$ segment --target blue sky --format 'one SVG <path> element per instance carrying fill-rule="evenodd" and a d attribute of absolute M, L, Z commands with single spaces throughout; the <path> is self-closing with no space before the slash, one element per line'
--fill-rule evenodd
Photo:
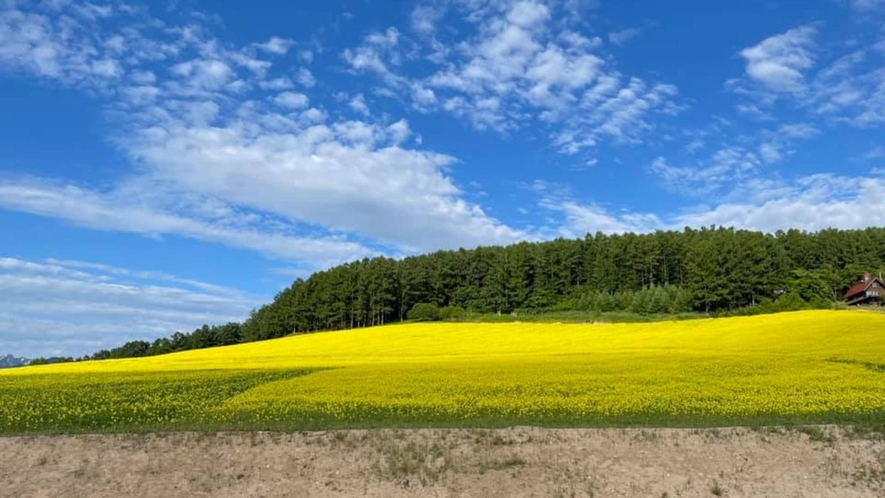
<path fill-rule="evenodd" d="M 761 230 L 855 228 L 885 224 L 885 0 L 683 2 L 564 0 L 493 0 L 250 2 L 181 0 L 144 3 L 0 0 L 0 295 L 0 351 L 25 355 L 80 354 L 135 338 L 149 338 L 243 317 L 297 277 L 343 262 L 372 255 L 401 256 L 440 249 L 579 236 L 587 232 L 640 232 L 715 224 Z"/>

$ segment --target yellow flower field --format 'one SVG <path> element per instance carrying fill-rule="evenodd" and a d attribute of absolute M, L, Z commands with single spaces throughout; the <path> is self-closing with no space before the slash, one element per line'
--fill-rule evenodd
<path fill-rule="evenodd" d="M 885 315 L 859 311 L 809 311 L 765 316 L 638 324 L 412 324 L 290 337 L 276 340 L 141 359 L 62 364 L 0 371 L 0 432 L 192 429 L 293 429 L 326 427 L 514 425 L 716 425 L 805 422 L 863 422 L 885 418 Z"/>

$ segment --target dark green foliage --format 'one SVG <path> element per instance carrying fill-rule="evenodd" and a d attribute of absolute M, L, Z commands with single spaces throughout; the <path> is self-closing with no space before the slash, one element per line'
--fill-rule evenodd
<path fill-rule="evenodd" d="M 829 229 L 814 233 L 793 230 L 771 234 L 724 228 L 685 229 L 681 232 L 663 231 L 647 234 L 606 235 L 599 233 L 575 240 L 560 239 L 537 243 L 524 242 L 505 247 L 481 247 L 471 250 L 443 251 L 398 260 L 382 257 L 351 262 L 297 280 L 270 303 L 252 312 L 243 324 L 199 328 L 191 334 L 178 334 L 152 342 L 145 355 L 151 355 L 197 348 L 268 339 L 295 333 L 373 326 L 402 321 L 419 302 L 437 306 L 440 320 L 457 320 L 483 313 L 504 316 L 551 311 L 576 311 L 638 315 L 700 313 L 720 315 L 745 314 L 830 306 L 866 271 L 877 273 L 885 268 L 885 227 L 860 230 Z M 142 349 L 123 346 L 127 351 L 103 351 L 98 357 L 118 357 L 122 354 L 141 353 Z"/>
<path fill-rule="evenodd" d="M 33 359 L 28 363 L 29 366 L 46 365 L 58 363 L 66 363 L 73 362 L 76 360 L 71 357 L 51 357 L 47 358 L 41 357 Z"/>
<path fill-rule="evenodd" d="M 832 301 L 820 300 L 804 301 L 797 293 L 787 293 L 782 295 L 777 299 L 773 301 L 766 300 L 754 306 L 727 310 L 722 310 L 712 313 L 710 315 L 716 317 L 737 316 L 746 316 L 762 314 L 776 313 L 812 309 L 835 309 L 838 305 Z"/>
<path fill-rule="evenodd" d="M 436 321 L 440 319 L 440 309 L 436 304 L 426 303 L 416 303 L 408 313 L 407 317 L 409 320 L 420 321 Z"/>
<path fill-rule="evenodd" d="M 107 359 L 126 358 L 141 357 L 146 356 L 148 351 L 150 348 L 150 343 L 143 341 L 130 341 L 119 347 L 111 350 L 102 350 L 95 353 L 91 359 Z"/>
<path fill-rule="evenodd" d="M 795 230 L 773 234 L 723 228 L 706 228 L 671 232 L 613 235 L 597 234 L 576 240 L 558 239 L 554 241 L 441 252 L 395 260 L 383 257 L 353 262 L 317 273 L 283 290 L 273 302 L 255 311 L 243 326 L 245 340 L 258 340 L 298 332 L 372 326 L 403 320 L 416 303 L 436 304 L 444 321 L 459 312 L 503 314 L 545 310 L 621 311 L 642 314 L 699 312 L 725 313 L 744 308 L 797 308 L 813 301 L 816 307 L 836 299 L 865 272 L 885 267 L 885 229 L 847 230 L 825 230 L 814 234 Z"/>
<path fill-rule="evenodd" d="M 585 290 L 573 304 L 571 310 L 592 311 L 601 313 L 617 311 L 627 311 L 639 314 L 669 314 L 686 313 L 692 311 L 692 300 L 688 292 L 678 287 L 672 286 L 653 286 L 635 291 L 628 290 L 612 293 L 600 291 Z"/>
<path fill-rule="evenodd" d="M 615 311 L 605 312 L 572 310 L 566 311 L 522 310 L 513 314 L 478 313 L 461 311 L 457 316 L 445 320 L 453 322 L 480 323 L 505 323 L 520 322 L 543 323 L 647 323 L 651 322 L 689 320 L 709 317 L 710 315 L 695 312 L 654 314 L 639 314 L 628 311 Z"/>
<path fill-rule="evenodd" d="M 439 319 L 447 321 L 458 320 L 463 318 L 467 316 L 467 313 L 463 309 L 452 306 L 448 306 L 440 308 L 439 315 Z"/>
<path fill-rule="evenodd" d="M 189 334 L 175 332 L 170 338 L 159 338 L 151 343 L 144 341 L 130 341 L 119 347 L 109 350 L 100 350 L 92 355 L 81 358 L 81 360 L 96 360 L 143 357 L 182 351 L 237 344 L 243 341 L 242 325 L 238 323 L 229 323 L 224 325 L 216 326 L 204 325 Z M 74 361 L 69 359 L 38 359 L 31 362 L 32 365 L 69 361 Z M 34 363 L 37 361 L 46 363 Z"/>
<path fill-rule="evenodd" d="M 820 270 L 810 271 L 802 269 L 797 269 L 792 272 L 793 276 L 791 287 L 792 293 L 796 294 L 802 299 L 806 301 L 823 300 L 831 299 L 833 297 L 831 288 L 828 284 L 827 273 Z"/>

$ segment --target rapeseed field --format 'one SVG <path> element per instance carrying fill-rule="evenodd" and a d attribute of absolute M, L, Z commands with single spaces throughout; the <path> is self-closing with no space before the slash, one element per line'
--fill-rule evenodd
<path fill-rule="evenodd" d="M 808 311 L 764 316 L 634 324 L 422 323 L 306 335 L 234 346 L 185 352 L 150 358 L 61 364 L 0 371 L 0 433 L 158 430 L 275 429 L 285 430 L 348 427 L 553 425 L 557 426 L 693 426 L 801 423 L 863 423 L 885 419 L 885 315 L 860 311 Z"/>

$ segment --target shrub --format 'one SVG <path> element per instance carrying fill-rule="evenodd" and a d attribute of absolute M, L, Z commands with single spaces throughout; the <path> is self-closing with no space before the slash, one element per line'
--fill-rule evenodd
<path fill-rule="evenodd" d="M 457 320 L 465 318 L 467 314 L 463 309 L 453 306 L 447 306 L 439 309 L 439 319 L 446 321 L 451 320 Z"/>
<path fill-rule="evenodd" d="M 409 320 L 420 321 L 436 321 L 440 319 L 440 309 L 436 304 L 428 303 L 417 303 L 412 307 L 407 316 Z"/>
<path fill-rule="evenodd" d="M 781 296 L 773 303 L 775 311 L 779 312 L 790 311 L 797 311 L 803 309 L 807 309 L 808 305 L 798 293 L 790 292 Z"/>

